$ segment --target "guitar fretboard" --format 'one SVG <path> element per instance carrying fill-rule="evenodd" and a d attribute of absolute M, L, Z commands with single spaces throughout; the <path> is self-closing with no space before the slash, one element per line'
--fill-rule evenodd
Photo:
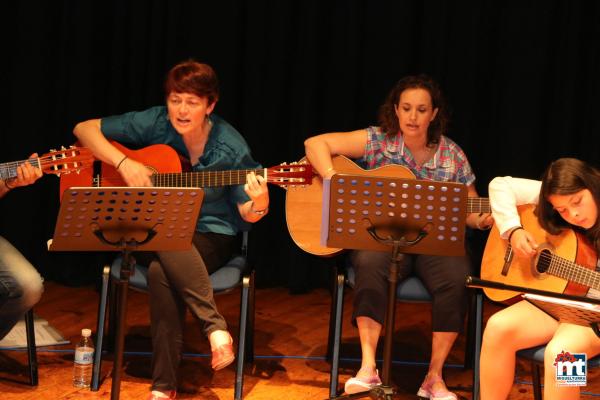
<path fill-rule="evenodd" d="M 488 198 L 476 197 L 467 197 L 467 213 L 491 213 L 490 203 Z"/>
<path fill-rule="evenodd" d="M 29 162 L 32 166 L 40 168 L 40 165 L 38 159 L 30 159 L 26 160 L 4 163 L 0 164 L 0 179 L 4 180 L 11 179 L 17 177 L 17 167 L 25 163 Z"/>
<path fill-rule="evenodd" d="M 600 273 L 594 270 L 585 267 L 556 255 L 544 251 L 540 256 L 540 260 L 537 262 L 545 263 L 549 263 L 549 267 L 547 271 L 549 274 L 595 289 L 600 290 Z"/>
<path fill-rule="evenodd" d="M 244 170 L 218 171 L 190 172 L 184 173 L 160 173 L 152 175 L 153 184 L 158 187 L 214 187 L 232 185 L 246 184 L 246 175 L 253 172 L 257 175 L 261 175 L 267 180 L 265 169 L 246 169 Z"/>

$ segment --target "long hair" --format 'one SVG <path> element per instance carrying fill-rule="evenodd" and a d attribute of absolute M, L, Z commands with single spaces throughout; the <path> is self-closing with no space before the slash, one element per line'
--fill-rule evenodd
<path fill-rule="evenodd" d="M 165 83 L 165 97 L 168 97 L 170 93 L 192 93 L 200 97 L 207 97 L 209 105 L 218 100 L 219 96 L 219 83 L 215 71 L 207 64 L 200 63 L 194 60 L 190 59 L 174 66 L 168 73 Z"/>
<path fill-rule="evenodd" d="M 588 164 L 580 160 L 573 158 L 562 158 L 553 162 L 548 166 L 543 175 L 537 211 L 538 220 L 542 228 L 552 234 L 557 234 L 566 228 L 575 229 L 584 233 L 586 237 L 598 252 L 600 249 L 600 223 L 598 219 L 592 227 L 586 230 L 572 225 L 563 219 L 548 200 L 549 196 L 554 195 L 568 195 L 573 194 L 585 189 L 590 191 L 597 207 L 600 203 L 600 171 Z"/>
<path fill-rule="evenodd" d="M 406 76 L 398 81 L 389 93 L 385 101 L 381 106 L 379 111 L 378 120 L 379 126 L 386 135 L 390 136 L 394 136 L 398 134 L 400 129 L 398 119 L 395 110 L 399 103 L 400 97 L 403 92 L 408 89 L 425 89 L 430 95 L 433 109 L 438 109 L 437 115 L 429 125 L 427 135 L 427 145 L 438 144 L 441 136 L 446 133 L 449 118 L 447 113 L 445 101 L 441 90 L 437 83 L 430 77 L 424 74 L 414 76 Z"/>

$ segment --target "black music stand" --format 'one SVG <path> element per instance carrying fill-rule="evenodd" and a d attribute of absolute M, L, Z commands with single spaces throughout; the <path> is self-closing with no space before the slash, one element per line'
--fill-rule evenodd
<path fill-rule="evenodd" d="M 598 337 L 600 337 L 600 299 L 558 293 L 512 285 L 508 285 L 493 281 L 485 280 L 469 276 L 466 281 L 466 287 L 489 288 L 519 292 L 525 300 L 531 303 L 558 321 L 591 327 Z"/>
<path fill-rule="evenodd" d="M 168 251 L 185 250 L 190 249 L 203 198 L 204 192 L 198 188 L 154 188 L 115 187 L 87 188 L 70 188 L 64 192 L 50 251 L 121 251 L 123 260 L 118 284 L 115 357 L 111 390 L 111 400 L 119 400 L 124 344 L 128 285 L 135 261 L 132 255 L 132 251 Z M 94 362 L 94 368 L 99 368 L 99 363 Z"/>
<path fill-rule="evenodd" d="M 367 397 L 392 400 L 394 392 L 391 383 L 391 364 L 398 268 L 404 253 L 459 256 L 465 253 L 464 237 L 467 193 L 466 186 L 458 183 L 346 174 L 336 174 L 329 180 L 324 180 L 321 241 L 325 246 L 349 249 L 393 251 L 390 266 L 383 356 L 382 385 L 369 391 L 337 397 L 351 399 Z"/>

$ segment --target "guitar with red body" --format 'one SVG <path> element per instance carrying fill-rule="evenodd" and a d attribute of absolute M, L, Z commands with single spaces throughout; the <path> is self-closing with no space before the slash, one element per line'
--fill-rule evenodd
<path fill-rule="evenodd" d="M 212 187 L 246 184 L 246 175 L 251 172 L 264 177 L 268 183 L 281 186 L 300 185 L 310 185 L 314 174 L 311 166 L 307 163 L 281 164 L 277 166 L 268 168 L 220 171 L 182 172 L 182 160 L 176 151 L 168 145 L 161 144 L 153 145 L 137 150 L 131 150 L 116 142 L 110 142 L 129 158 L 142 163 L 153 172 L 151 180 L 156 187 Z M 114 166 L 101 162 L 98 174 L 92 169 L 84 171 L 77 175 L 66 175 L 61 178 L 60 187 L 60 194 L 70 187 L 116 187 L 127 186 L 119 173 Z"/>

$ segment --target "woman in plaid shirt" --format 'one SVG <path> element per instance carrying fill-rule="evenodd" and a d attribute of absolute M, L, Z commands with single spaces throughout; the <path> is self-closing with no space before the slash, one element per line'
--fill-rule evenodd
<path fill-rule="evenodd" d="M 324 179 L 329 179 L 336 173 L 332 161 L 332 155 L 345 155 L 367 169 L 372 169 L 391 164 L 407 167 L 419 179 L 464 183 L 467 187 L 469 196 L 478 197 L 474 186 L 475 176 L 464 153 L 458 145 L 444 135 L 448 120 L 441 91 L 436 83 L 427 75 L 405 77 L 396 84 L 381 107 L 379 114 L 379 125 L 349 132 L 327 133 L 307 139 L 305 145 L 307 158 Z M 418 392 L 419 396 L 439 400 L 456 400 L 456 395 L 448 391 L 442 377 L 442 369 L 447 356 L 463 325 L 467 307 L 467 295 L 464 282 L 471 269 L 468 257 L 417 255 L 406 255 L 400 268 L 399 281 L 414 273 L 422 280 L 433 298 L 432 311 L 433 340 L 429 370 Z M 356 272 L 356 283 L 354 301 L 353 323 L 358 326 L 362 352 L 361 368 L 355 376 L 347 381 L 345 387 L 346 393 L 355 393 L 368 390 L 381 384 L 376 367 L 375 353 L 384 320 L 387 301 L 387 280 L 391 254 L 387 252 L 357 250 L 350 253 L 350 261 Z M 470 228 L 487 229 L 493 222 L 490 214 L 470 214 L 465 221 Z"/>

